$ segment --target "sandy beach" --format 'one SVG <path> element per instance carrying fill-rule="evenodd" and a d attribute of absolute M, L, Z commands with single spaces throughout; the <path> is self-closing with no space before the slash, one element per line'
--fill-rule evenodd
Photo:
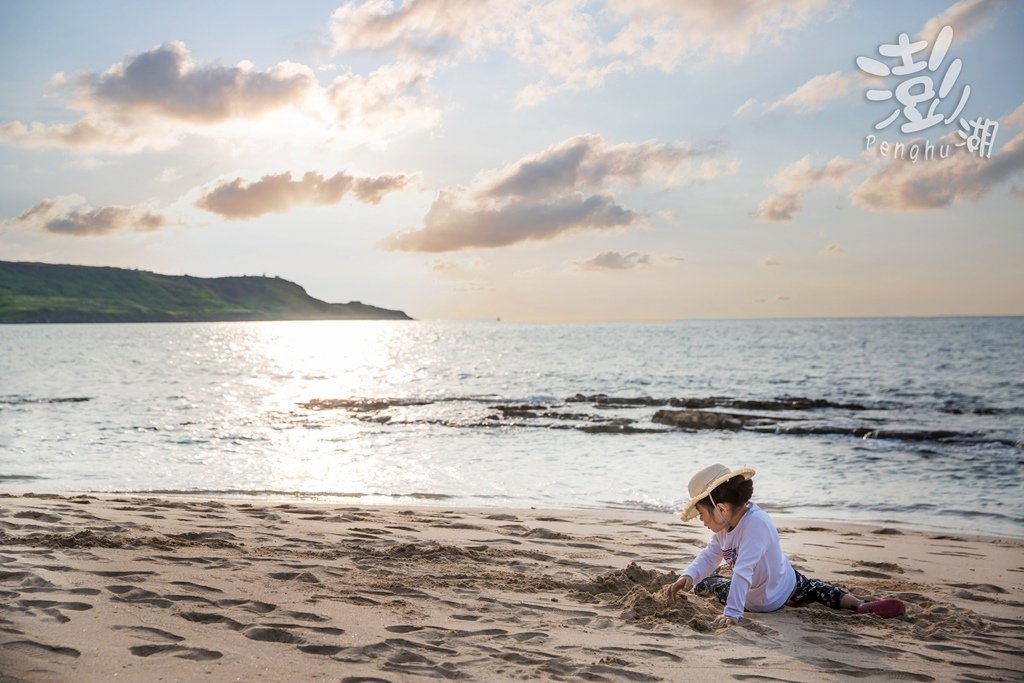
<path fill-rule="evenodd" d="M 864 596 L 898 595 L 908 604 L 907 616 L 890 620 L 809 606 L 747 616 L 738 626 L 715 631 L 709 625 L 721 606 L 691 593 L 669 605 L 664 588 L 703 545 L 707 531 L 661 513 L 420 508 L 174 499 L 3 495 L 0 503 L 0 682 L 33 681 L 405 681 L 438 678 L 469 680 L 712 681 L 822 681 L 834 680 L 1017 681 L 1024 666 L 1024 541 L 788 521 L 780 527 L 783 547 L 801 572 L 841 584 Z"/>

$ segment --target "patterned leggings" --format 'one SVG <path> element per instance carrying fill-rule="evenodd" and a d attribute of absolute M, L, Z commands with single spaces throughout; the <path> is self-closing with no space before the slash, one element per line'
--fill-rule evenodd
<path fill-rule="evenodd" d="M 790 606 L 797 606 L 812 602 L 817 602 L 828 606 L 834 609 L 839 609 L 841 599 L 848 592 L 840 588 L 818 580 L 808 578 L 794 569 L 796 577 L 796 585 L 786 604 Z M 695 587 L 694 592 L 699 595 L 706 595 L 713 594 L 721 604 L 726 605 L 731 583 L 730 579 L 717 575 L 713 575 L 703 580 Z"/>

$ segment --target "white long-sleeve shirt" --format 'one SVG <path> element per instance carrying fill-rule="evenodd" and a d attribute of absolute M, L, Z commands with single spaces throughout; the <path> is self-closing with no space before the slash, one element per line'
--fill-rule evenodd
<path fill-rule="evenodd" d="M 690 577 L 695 584 L 712 574 L 724 559 L 732 568 L 733 575 L 724 615 L 740 620 L 745 609 L 757 612 L 773 611 L 782 607 L 793 591 L 796 583 L 795 573 L 782 549 L 777 531 L 769 515 L 752 502 L 750 507 L 733 530 L 724 529 L 714 534 L 705 548 L 680 575 Z"/>

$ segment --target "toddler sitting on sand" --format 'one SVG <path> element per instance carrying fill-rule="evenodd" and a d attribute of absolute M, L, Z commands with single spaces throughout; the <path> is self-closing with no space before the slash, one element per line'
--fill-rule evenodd
<path fill-rule="evenodd" d="M 724 613 L 715 619 L 714 626 L 719 627 L 737 624 L 745 610 L 760 612 L 774 611 L 785 605 L 796 606 L 815 601 L 836 609 L 845 608 L 860 613 L 870 613 L 887 618 L 903 615 L 906 607 L 899 599 L 891 598 L 865 601 L 838 587 L 803 576 L 792 567 L 781 547 L 777 530 L 768 514 L 751 501 L 753 468 L 740 468 L 735 471 L 717 463 L 702 470 L 691 478 L 688 488 L 691 497 L 680 516 L 686 522 L 699 515 L 701 522 L 714 533 L 707 545 L 669 588 L 669 599 L 673 600 L 678 592 L 693 589 L 696 595 L 714 595 L 725 606 Z M 712 574 L 724 560 L 732 567 L 732 579 Z"/>

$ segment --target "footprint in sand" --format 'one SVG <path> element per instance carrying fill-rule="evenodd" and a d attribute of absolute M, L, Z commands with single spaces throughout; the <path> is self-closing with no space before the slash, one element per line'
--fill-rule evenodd
<path fill-rule="evenodd" d="M 141 657 L 148 657 L 156 655 L 172 656 L 183 659 L 194 661 L 208 661 L 220 659 L 223 655 L 218 651 L 167 644 L 153 644 L 149 645 L 132 646 L 128 649 L 133 655 Z"/>
<path fill-rule="evenodd" d="M 186 639 L 176 634 L 156 628 L 124 625 L 114 625 L 113 629 L 127 632 L 137 638 L 151 642 L 164 643 L 170 642 L 177 643 Z"/>
<path fill-rule="evenodd" d="M 49 645 L 28 640 L 21 640 L 19 641 L 10 641 L 3 643 L 2 647 L 7 650 L 22 654 L 45 661 L 50 660 L 55 656 L 66 658 L 79 658 L 80 652 L 74 648 Z"/>
<path fill-rule="evenodd" d="M 277 580 L 288 581 L 297 581 L 305 583 L 320 583 L 320 581 L 314 574 L 307 572 L 279 572 L 269 574 L 269 577 Z"/>
<path fill-rule="evenodd" d="M 173 607 L 174 603 L 170 600 L 166 599 L 153 592 L 133 586 L 121 585 L 106 586 L 107 590 L 118 596 L 113 599 L 122 602 L 149 604 L 156 607 L 165 608 Z"/>

